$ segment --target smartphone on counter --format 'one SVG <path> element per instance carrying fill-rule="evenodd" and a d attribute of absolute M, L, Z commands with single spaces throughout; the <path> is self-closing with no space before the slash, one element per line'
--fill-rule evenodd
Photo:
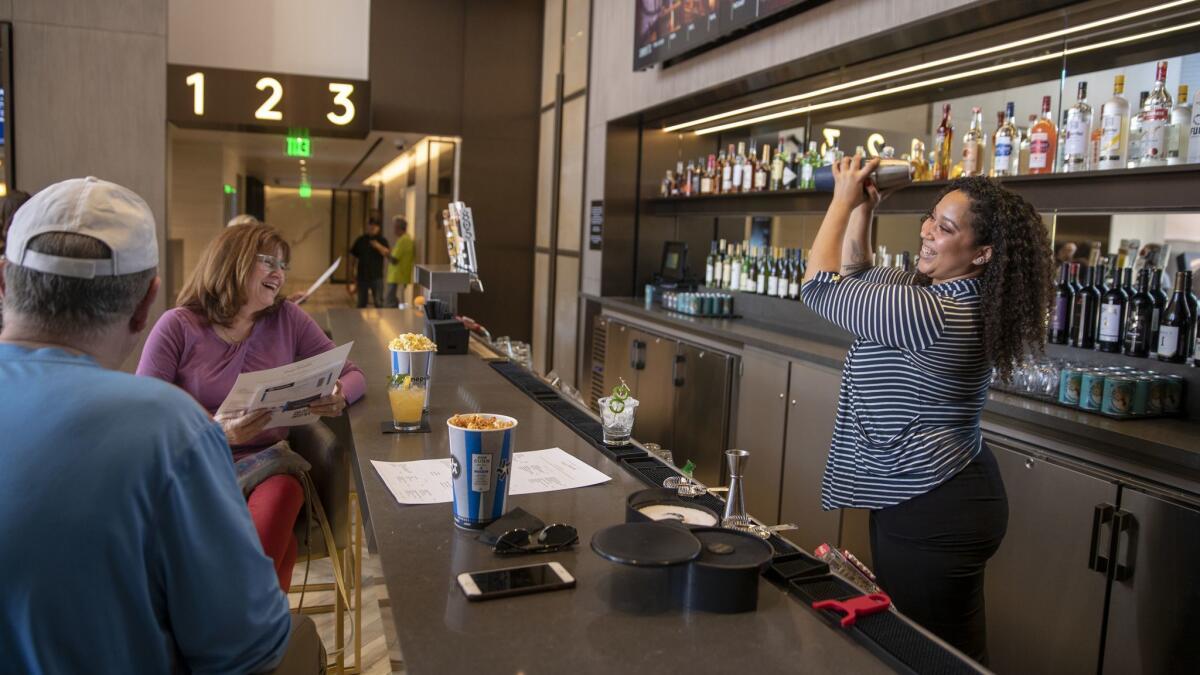
<path fill-rule="evenodd" d="M 463 573 L 458 576 L 458 583 L 469 601 L 479 601 L 503 597 L 570 588 L 575 586 L 575 578 L 558 561 L 532 565 Z"/>

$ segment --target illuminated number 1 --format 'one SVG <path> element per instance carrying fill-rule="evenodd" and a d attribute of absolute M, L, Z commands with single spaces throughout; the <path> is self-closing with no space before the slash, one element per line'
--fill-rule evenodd
<path fill-rule="evenodd" d="M 195 116 L 204 116 L 204 76 L 203 72 L 196 72 L 189 75 L 186 79 L 187 86 L 194 87 L 193 102 L 193 108 Z"/>
<path fill-rule="evenodd" d="M 256 110 L 255 115 L 256 119 L 269 120 L 282 120 L 282 113 L 274 109 L 281 99 L 283 95 L 283 88 L 281 83 L 277 79 L 270 77 L 263 77 L 257 81 L 256 88 L 260 91 L 270 88 L 272 92 L 264 103 Z"/>
<path fill-rule="evenodd" d="M 354 85 L 343 83 L 329 83 L 329 90 L 335 94 L 333 103 L 342 107 L 344 112 L 340 113 L 327 112 L 327 119 L 332 123 L 336 125 L 346 125 L 353 121 L 356 112 L 355 107 L 349 96 L 354 92 Z"/>

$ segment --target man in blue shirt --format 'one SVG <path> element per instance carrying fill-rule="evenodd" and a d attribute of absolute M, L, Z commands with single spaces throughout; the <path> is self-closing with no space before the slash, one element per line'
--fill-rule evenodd
<path fill-rule="evenodd" d="M 18 211 L 11 229 L 0 284 L 4 317 L 0 348 L 0 520 L 0 668 L 26 673 L 260 672 L 276 667 L 288 649 L 292 623 L 271 562 L 263 553 L 236 479 L 224 433 L 187 394 L 165 383 L 116 371 L 136 346 L 158 289 L 158 249 L 152 212 L 135 193 L 113 184 L 87 177 L 48 186 Z"/>

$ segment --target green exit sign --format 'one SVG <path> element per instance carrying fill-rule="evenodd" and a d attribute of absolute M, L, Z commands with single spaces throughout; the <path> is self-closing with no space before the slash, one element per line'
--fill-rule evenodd
<path fill-rule="evenodd" d="M 287 136 L 286 152 L 288 156 L 295 157 L 304 157 L 306 158 L 311 156 L 311 138 L 304 136 Z"/>

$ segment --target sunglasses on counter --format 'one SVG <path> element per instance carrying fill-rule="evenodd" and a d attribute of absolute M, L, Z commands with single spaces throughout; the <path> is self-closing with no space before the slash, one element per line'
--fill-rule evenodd
<path fill-rule="evenodd" d="M 550 524 L 539 530 L 532 532 L 523 528 L 519 528 L 507 531 L 497 539 L 494 550 L 497 555 L 505 555 L 550 552 L 566 549 L 578 542 L 578 532 L 573 526 L 564 524 Z"/>

